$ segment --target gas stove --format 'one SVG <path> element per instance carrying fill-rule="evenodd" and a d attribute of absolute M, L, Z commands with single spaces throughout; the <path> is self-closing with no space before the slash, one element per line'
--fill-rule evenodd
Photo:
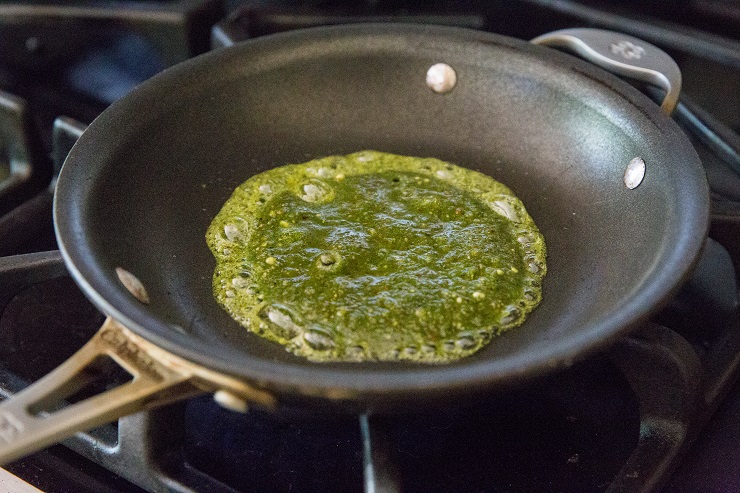
<path fill-rule="evenodd" d="M 382 491 L 426 492 L 625 491 L 740 491 L 740 387 L 736 382 L 740 365 L 740 319 L 737 312 L 737 273 L 740 268 L 740 6 L 735 1 L 695 0 L 669 11 L 663 2 L 589 2 L 529 0 L 486 2 L 430 2 L 423 8 L 404 1 L 330 2 L 229 2 L 202 0 L 115 2 L 3 2 L 0 11 L 0 396 L 8 397 L 57 366 L 92 337 L 104 318 L 85 298 L 68 275 L 56 249 L 51 214 L 54 178 L 73 142 L 95 116 L 138 84 L 165 68 L 203 52 L 262 35 L 314 25 L 377 21 L 423 22 L 480 29 L 524 39 L 563 27 L 599 27 L 631 34 L 663 48 L 679 63 L 684 77 L 682 103 L 674 117 L 687 131 L 705 166 L 712 193 L 711 234 L 695 273 L 673 300 L 645 326 L 607 350 L 558 373 L 511 390 L 402 414 L 362 416 L 316 414 L 288 410 L 277 415 L 253 409 L 244 415 L 224 409 L 207 396 L 132 415 L 5 466 L 7 470 L 45 492 L 321 492 Z"/>

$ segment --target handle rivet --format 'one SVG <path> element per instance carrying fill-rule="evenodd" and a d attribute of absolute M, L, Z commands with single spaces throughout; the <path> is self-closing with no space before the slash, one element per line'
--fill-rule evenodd
<path fill-rule="evenodd" d="M 628 189 L 634 189 L 640 185 L 644 178 L 646 170 L 646 165 L 643 159 L 639 157 L 634 157 L 628 164 L 624 173 L 624 183 Z"/>
<path fill-rule="evenodd" d="M 123 285 L 136 299 L 145 304 L 149 304 L 150 300 L 147 291 L 139 279 L 131 273 L 121 267 L 117 267 L 115 270 L 119 280 Z"/>
<path fill-rule="evenodd" d="M 429 88 L 435 92 L 441 94 L 449 92 L 455 87 L 457 79 L 455 70 L 450 66 L 444 63 L 437 63 L 429 68 L 426 75 L 426 82 Z"/>

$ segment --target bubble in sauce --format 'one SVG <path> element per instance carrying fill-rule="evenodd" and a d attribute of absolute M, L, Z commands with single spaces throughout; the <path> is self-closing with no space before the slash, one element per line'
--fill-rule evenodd
<path fill-rule="evenodd" d="M 330 332 L 326 330 L 317 328 L 313 328 L 303 334 L 305 342 L 313 349 L 322 351 L 330 349 L 334 347 L 335 343 Z"/>
<path fill-rule="evenodd" d="M 325 181 L 317 179 L 312 179 L 301 185 L 301 194 L 300 196 L 304 201 L 312 203 L 319 203 L 331 201 L 334 196 L 334 191 L 331 186 L 326 183 Z"/>
<path fill-rule="evenodd" d="M 258 314 L 262 321 L 262 329 L 271 329 L 271 332 L 279 337 L 286 339 L 291 339 L 303 333 L 304 329 L 293 320 L 295 316 L 283 307 L 266 305 L 262 308 Z"/>

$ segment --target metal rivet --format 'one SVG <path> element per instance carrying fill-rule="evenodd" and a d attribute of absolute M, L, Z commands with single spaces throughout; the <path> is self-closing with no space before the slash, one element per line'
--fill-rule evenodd
<path fill-rule="evenodd" d="M 639 157 L 635 157 L 630 161 L 625 170 L 624 177 L 624 183 L 628 189 L 634 189 L 640 185 L 644 178 L 646 170 L 646 165 L 643 159 Z"/>
<path fill-rule="evenodd" d="M 145 304 L 149 304 L 150 300 L 147 292 L 140 280 L 130 272 L 118 266 L 115 270 L 120 281 L 123 285 L 136 299 Z"/>
<path fill-rule="evenodd" d="M 245 413 L 248 411 L 248 404 L 246 400 L 229 391 L 223 389 L 214 393 L 213 399 L 221 406 L 225 408 L 236 412 Z"/>
<path fill-rule="evenodd" d="M 456 73 L 452 67 L 444 63 L 437 63 L 429 68 L 426 75 L 426 83 L 433 91 L 440 94 L 449 92 L 455 87 L 457 79 Z"/>

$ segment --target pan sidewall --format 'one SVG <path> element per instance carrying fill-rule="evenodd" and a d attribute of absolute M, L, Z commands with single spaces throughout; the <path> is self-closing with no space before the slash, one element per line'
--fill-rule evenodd
<path fill-rule="evenodd" d="M 104 112 L 78 140 L 60 175 L 55 203 L 55 223 L 61 251 L 75 280 L 100 309 L 156 344 L 187 359 L 290 397 L 358 402 L 366 406 L 508 386 L 573 363 L 625 335 L 669 299 L 696 262 L 708 228 L 708 191 L 699 159 L 677 126 L 632 87 L 582 62 L 544 48 L 498 36 L 459 29 L 386 25 L 324 28 L 261 39 L 196 58 L 159 75 Z M 192 295 L 190 284 L 159 274 L 177 271 L 177 265 L 196 264 L 209 290 L 213 262 L 203 239 L 205 227 L 234 188 L 251 174 L 274 166 L 363 148 L 438 157 L 500 177 L 521 197 L 552 246 L 543 304 L 522 327 L 506 334 L 481 353 L 458 364 L 428 368 L 402 364 L 360 365 L 318 365 L 301 361 L 236 326 L 203 289 Z M 309 77 L 334 77 L 336 87 L 349 87 L 348 66 L 369 74 L 386 73 L 376 81 L 364 80 L 370 93 L 388 98 L 385 111 L 416 95 L 413 115 L 392 116 L 393 124 L 373 132 L 348 130 L 348 119 L 360 130 L 365 120 L 384 116 L 361 92 L 331 95 L 324 85 L 312 86 Z M 168 219 L 169 234 L 196 236 L 202 247 L 181 248 L 174 242 L 152 255 L 128 233 L 137 228 L 154 228 L 178 206 L 187 209 L 177 221 Z M 605 304 L 619 287 L 618 304 L 588 319 L 559 317 L 559 329 L 525 336 L 529 324 L 542 324 L 552 310 L 545 303 L 552 299 L 578 311 L 578 304 Z M 637 151 L 649 162 L 645 183 L 633 191 L 625 192 L 616 177 L 605 183 L 603 174 Z M 448 59 L 459 70 L 460 84 L 449 95 L 437 96 L 423 86 L 423 67 Z M 119 265 L 134 271 L 155 294 L 152 306 L 139 305 L 116 281 L 112 270 Z M 607 239 L 616 240 L 646 260 L 635 263 L 641 270 L 600 260 L 599 248 L 609 248 Z M 297 104 L 321 111 L 322 119 L 312 130 L 300 116 L 285 116 Z M 180 190 L 163 184 L 185 168 L 198 176 Z M 568 155 L 577 167 L 583 155 L 596 156 L 588 173 L 569 172 Z M 568 251 L 579 252 L 593 265 L 577 265 L 562 259 Z M 212 136 L 204 150 L 202 138 L 182 133 L 188 127 Z M 655 221 L 657 230 L 636 238 L 645 221 Z M 209 154 L 217 164 L 209 174 L 199 168 Z M 159 309 L 155 295 L 167 293 L 174 301 Z M 152 183 L 164 187 L 157 201 L 151 198 Z M 561 293 L 564 285 L 577 286 L 577 296 Z M 419 72 L 419 88 L 408 88 L 412 82 L 413 69 Z M 185 218 L 192 222 L 184 232 L 174 227 Z M 483 105 L 484 86 L 496 100 Z M 346 109 L 354 103 L 361 109 L 349 119 Z M 170 149 L 169 159 L 145 159 Z M 150 204 L 150 213 L 137 212 L 137 203 Z M 133 267 L 162 266 L 159 273 Z M 589 233 L 600 240 L 590 244 L 582 239 Z M 582 331 L 570 332 L 570 323 L 583 325 Z M 212 304 L 205 315 L 194 306 Z M 268 144 L 258 143 L 255 127 Z M 563 87 L 570 87 L 570 96 L 562 97 Z M 487 131 L 480 122 L 494 122 Z M 516 169 L 530 169 L 536 178 Z M 278 89 L 270 99 L 268 87 Z"/>

